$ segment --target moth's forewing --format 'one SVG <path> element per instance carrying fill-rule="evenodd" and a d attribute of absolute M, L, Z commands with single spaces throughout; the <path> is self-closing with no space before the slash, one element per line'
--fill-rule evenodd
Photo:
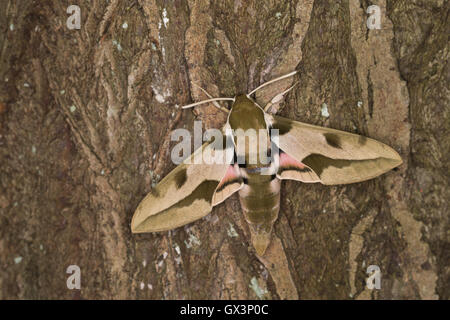
<path fill-rule="evenodd" d="M 140 203 L 133 216 L 131 224 L 131 228 L 133 233 L 165 231 L 185 225 L 207 215 L 215 204 L 214 200 L 217 188 L 226 174 L 229 164 L 225 163 L 211 163 L 203 161 L 200 163 L 194 163 L 194 158 L 200 153 L 206 157 L 211 156 L 211 144 L 206 143 L 187 159 L 168 174 Z M 221 189 L 220 196 L 222 201 L 238 190 L 234 188 Z M 221 152 L 221 150 L 214 150 L 214 152 Z"/>
<path fill-rule="evenodd" d="M 322 183 L 328 185 L 354 183 L 370 179 L 380 175 L 400 165 L 402 160 L 399 154 L 392 148 L 378 141 L 362 136 L 338 130 L 306 124 L 277 116 L 270 115 L 272 127 L 279 130 L 279 148 L 293 158 L 313 170 Z"/>

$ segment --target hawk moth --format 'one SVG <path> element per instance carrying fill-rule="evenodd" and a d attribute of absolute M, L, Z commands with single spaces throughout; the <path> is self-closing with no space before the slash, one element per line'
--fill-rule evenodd
<path fill-rule="evenodd" d="M 193 159 L 197 156 L 210 157 L 212 153 L 225 153 L 229 150 L 214 148 L 213 143 L 205 143 L 160 181 L 158 185 L 141 201 L 132 218 L 131 227 L 133 233 L 166 231 L 185 225 L 203 217 L 210 213 L 213 207 L 224 201 L 237 191 L 244 216 L 250 228 L 253 245 L 258 255 L 263 256 L 270 242 L 273 225 L 279 215 L 281 180 L 289 179 L 309 183 L 321 183 L 327 185 L 350 184 L 374 178 L 400 165 L 402 160 L 398 153 L 390 147 L 378 141 L 355 134 L 324 127 L 302 123 L 268 113 L 271 103 L 279 101 L 291 88 L 273 98 L 263 110 L 250 96 L 259 88 L 296 73 L 291 73 L 266 83 L 246 95 L 238 95 L 234 98 L 221 98 L 211 99 L 185 106 L 190 107 L 201 103 L 222 100 L 233 100 L 230 110 L 215 104 L 219 108 L 228 113 L 228 119 L 223 129 L 226 139 L 232 139 L 233 161 L 195 163 Z M 263 163 L 258 157 L 256 163 L 249 162 L 252 152 L 248 145 L 255 142 L 265 154 L 275 149 L 279 150 L 271 158 L 269 164 Z M 251 138 L 243 148 L 239 148 L 238 141 L 243 132 L 254 129 L 258 136 L 252 141 Z M 276 140 L 271 133 L 273 129 L 277 130 Z M 229 135 L 230 129 L 240 134 Z M 268 144 L 261 143 L 265 137 Z"/>

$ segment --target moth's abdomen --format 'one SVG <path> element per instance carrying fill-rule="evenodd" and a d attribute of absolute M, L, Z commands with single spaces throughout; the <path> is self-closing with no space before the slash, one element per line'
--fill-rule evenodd
<path fill-rule="evenodd" d="M 248 222 L 250 223 L 257 224 L 272 222 L 277 218 L 280 200 L 280 180 L 275 177 L 274 179 L 266 182 L 254 184 L 249 181 L 249 183 L 244 185 L 239 193 L 242 209 Z"/>
<path fill-rule="evenodd" d="M 280 201 L 280 181 L 276 176 L 255 174 L 246 173 L 247 178 L 243 187 L 239 192 L 241 206 L 246 220 L 249 224 L 252 237 L 253 244 L 258 254 L 262 256 L 270 242 L 272 227 L 278 216 Z"/>

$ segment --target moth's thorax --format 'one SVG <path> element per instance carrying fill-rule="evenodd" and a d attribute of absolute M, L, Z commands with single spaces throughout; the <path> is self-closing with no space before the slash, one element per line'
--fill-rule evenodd
<path fill-rule="evenodd" d="M 237 95 L 231 109 L 228 121 L 233 132 L 236 149 L 235 150 L 236 154 L 239 159 L 245 159 L 245 164 L 258 167 L 267 164 L 260 158 L 267 157 L 267 153 L 263 151 L 270 149 L 270 139 L 264 115 L 264 111 L 245 95 Z"/>
<path fill-rule="evenodd" d="M 262 129 L 267 129 L 266 122 L 264 116 L 264 111 L 260 108 L 250 99 L 245 95 L 238 95 L 235 99 L 229 117 L 229 124 L 233 130 L 242 129 L 244 130 L 253 129 L 257 130 Z"/>

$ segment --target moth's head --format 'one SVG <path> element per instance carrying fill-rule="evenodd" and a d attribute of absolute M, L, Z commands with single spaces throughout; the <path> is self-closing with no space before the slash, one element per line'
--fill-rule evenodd
<path fill-rule="evenodd" d="M 252 129 L 258 130 L 259 129 L 267 129 L 265 120 L 264 115 L 264 111 L 252 100 L 243 94 L 235 97 L 235 100 L 232 106 L 229 116 L 229 123 L 232 129 L 241 129 L 245 130 Z"/>

